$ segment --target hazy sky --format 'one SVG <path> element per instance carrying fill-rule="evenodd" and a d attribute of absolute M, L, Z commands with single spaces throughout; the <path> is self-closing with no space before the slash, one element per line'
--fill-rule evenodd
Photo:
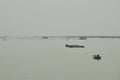
<path fill-rule="evenodd" d="M 119 6 L 120 1 L 118 0 L 73 0 L 0 0 L 0 35 L 118 35 L 120 34 L 119 29 L 120 31 L 120 4 Z"/>

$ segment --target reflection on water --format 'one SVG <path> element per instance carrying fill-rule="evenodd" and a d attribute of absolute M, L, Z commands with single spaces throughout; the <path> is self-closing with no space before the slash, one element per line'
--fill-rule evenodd
<path fill-rule="evenodd" d="M 120 73 L 120 69 L 119 71 L 120 64 L 119 60 L 120 60 L 119 56 L 120 56 L 119 51 L 120 53 L 119 49 L 120 45 L 119 40 L 96 39 L 90 39 L 88 40 L 82 41 L 72 40 L 74 41 L 54 40 L 9 40 L 5 42 L 3 41 L 0 42 L 0 80 L 118 80 L 120 79 L 119 75 Z M 65 45 L 66 43 L 71 44 L 78 44 L 85 45 L 85 49 L 77 48 L 66 48 Z M 93 55 L 95 54 L 100 54 L 102 57 L 102 59 L 97 61 L 98 60 L 93 60 Z"/>

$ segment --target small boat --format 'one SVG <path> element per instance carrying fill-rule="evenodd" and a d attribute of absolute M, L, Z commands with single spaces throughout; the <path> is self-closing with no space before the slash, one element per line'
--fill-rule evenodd
<path fill-rule="evenodd" d="M 98 53 L 97 55 L 93 55 L 93 59 L 97 60 L 101 60 L 101 57 Z"/>

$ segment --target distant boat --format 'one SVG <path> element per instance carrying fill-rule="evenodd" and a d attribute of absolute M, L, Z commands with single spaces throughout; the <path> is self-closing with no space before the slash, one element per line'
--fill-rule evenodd
<path fill-rule="evenodd" d="M 79 45 L 70 45 L 66 44 L 65 46 L 69 48 L 85 48 L 85 46 Z"/>
<path fill-rule="evenodd" d="M 97 55 L 93 55 L 93 59 L 100 60 L 101 60 L 101 57 L 98 53 Z"/>

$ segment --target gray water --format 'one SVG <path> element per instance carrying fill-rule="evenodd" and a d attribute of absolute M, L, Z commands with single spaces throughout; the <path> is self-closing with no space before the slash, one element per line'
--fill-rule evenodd
<path fill-rule="evenodd" d="M 119 80 L 120 78 L 119 73 L 120 75 L 120 69 L 119 71 L 120 64 L 120 60 L 119 55 L 120 57 L 120 51 L 119 49 L 120 45 L 119 40 L 101 39 L 89 39 L 84 41 L 74 40 L 64 41 L 66 40 L 7 40 L 6 42 L 2 41 L 0 43 L 0 80 Z M 65 43 L 72 44 L 80 44 L 85 45 L 85 49 L 75 48 L 67 48 L 65 47 Z M 102 58 L 101 60 L 93 60 L 92 56 L 95 54 L 100 54 Z"/>

